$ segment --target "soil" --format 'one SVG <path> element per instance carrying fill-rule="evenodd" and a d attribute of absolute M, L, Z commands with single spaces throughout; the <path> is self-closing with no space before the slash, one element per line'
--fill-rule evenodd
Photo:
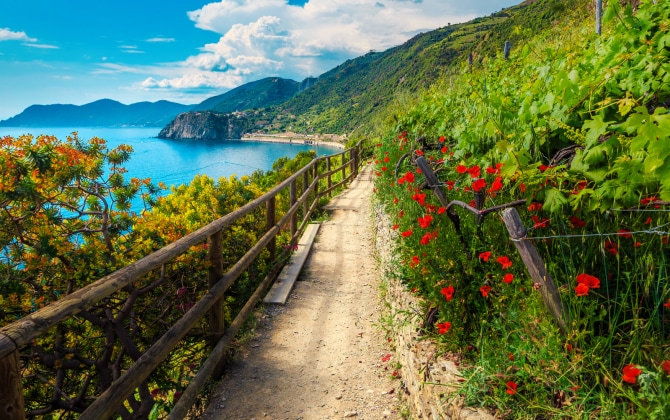
<path fill-rule="evenodd" d="M 383 306 L 380 294 L 380 277 L 375 255 L 370 202 L 372 193 L 371 167 L 366 167 L 346 191 L 331 201 L 327 208 L 331 213 L 328 221 L 323 222 L 301 276 L 285 306 L 265 306 L 258 312 L 255 333 L 239 350 L 235 361 L 228 366 L 225 376 L 218 386 L 202 419 L 209 420 L 228 419 L 391 419 L 401 418 L 399 396 L 402 384 L 394 376 L 395 369 L 391 348 L 382 322 Z"/>

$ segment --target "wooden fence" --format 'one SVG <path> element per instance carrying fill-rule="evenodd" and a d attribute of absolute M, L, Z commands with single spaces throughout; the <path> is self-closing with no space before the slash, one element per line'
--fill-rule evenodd
<path fill-rule="evenodd" d="M 88 285 L 37 311 L 0 329 L 0 419 L 11 420 L 25 418 L 20 359 L 20 351 L 49 330 L 115 293 L 129 286 L 153 270 L 157 270 L 195 246 L 207 241 L 210 286 L 208 291 L 149 348 L 81 413 L 80 419 L 102 420 L 114 416 L 117 411 L 190 331 L 198 321 L 208 317 L 211 337 L 215 337 L 210 354 L 169 414 L 169 419 L 180 419 L 186 416 L 207 380 L 220 374 L 224 357 L 234 337 L 279 272 L 283 263 L 305 228 L 320 198 L 345 185 L 357 176 L 363 151 L 361 141 L 355 146 L 336 155 L 317 158 L 267 193 L 251 202 L 153 253 Z M 224 273 L 222 258 L 222 233 L 234 222 L 263 207 L 266 213 L 266 230 L 264 235 L 236 262 Z M 266 248 L 269 252 L 271 261 L 276 261 L 272 268 L 231 324 L 224 329 L 223 302 L 225 292 Z M 276 198 L 288 188 L 290 197 L 290 208 L 276 221 Z M 277 257 L 276 235 L 283 229 L 290 229 L 290 245 Z M 339 167 L 331 168 L 332 159 L 339 157 L 342 163 Z M 333 185 L 333 174 L 342 173 L 341 180 Z M 133 418 L 147 417 L 147 413 L 135 412 Z M 324 171 L 319 168 L 324 160 L 328 168 Z M 298 211 L 301 207 L 303 218 L 298 222 Z M 303 188 L 298 198 L 298 179 Z M 319 191 L 319 184 L 327 185 L 323 191 Z"/>

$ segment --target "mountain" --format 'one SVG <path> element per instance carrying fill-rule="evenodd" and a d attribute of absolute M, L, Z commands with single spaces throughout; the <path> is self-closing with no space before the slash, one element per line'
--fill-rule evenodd
<path fill-rule="evenodd" d="M 90 127 L 101 126 L 110 127 L 127 126 L 150 127 L 160 127 L 164 126 L 181 113 L 190 110 L 191 106 L 167 101 L 149 102 L 141 102 L 128 105 L 109 99 L 104 99 L 80 106 L 67 104 L 33 105 L 27 108 L 21 113 L 4 121 L 0 121 L 0 126 L 19 126 L 23 127 L 40 126 L 69 126 Z"/>
<path fill-rule="evenodd" d="M 450 25 L 417 35 L 401 45 L 382 52 L 372 51 L 362 56 L 347 61 L 316 78 L 306 79 L 292 96 L 293 80 L 287 83 L 286 100 L 282 102 L 279 95 L 266 94 L 277 78 L 268 78 L 246 84 L 227 93 L 207 100 L 198 105 L 194 109 L 225 113 L 253 109 L 247 116 L 253 123 L 250 127 L 268 132 L 292 131 L 298 133 L 347 134 L 351 139 L 374 135 L 378 123 L 389 117 L 398 98 L 414 98 L 439 80 L 464 69 L 470 55 L 474 67 L 489 57 L 501 54 L 506 41 L 511 41 L 513 48 L 518 48 L 534 33 L 550 27 L 576 0 L 527 0 L 520 4 L 466 23 Z M 273 100 L 251 102 L 254 93 Z"/>
<path fill-rule="evenodd" d="M 208 99 L 197 105 L 192 108 L 193 111 L 201 111 L 208 110 L 223 113 L 227 113 L 257 108 L 262 108 L 280 104 L 291 98 L 301 90 L 304 89 L 303 84 L 297 82 L 293 80 L 276 77 L 269 77 L 263 79 L 244 84 L 223 94 Z"/>

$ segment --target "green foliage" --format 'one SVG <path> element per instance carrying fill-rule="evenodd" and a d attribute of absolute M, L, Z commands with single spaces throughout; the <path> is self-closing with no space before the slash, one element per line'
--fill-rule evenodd
<path fill-rule="evenodd" d="M 511 59 L 484 60 L 472 69 L 463 61 L 460 72 L 449 74 L 416 101 L 398 109 L 375 155 L 378 179 L 377 188 L 398 233 L 398 250 L 407 287 L 422 295 L 428 308 L 437 309 L 435 325 L 426 329 L 447 349 L 462 356 L 465 383 L 445 398 L 464 397 L 468 403 L 485 406 L 505 417 L 535 417 L 666 418 L 669 412 L 665 400 L 670 382 L 667 323 L 670 316 L 670 287 L 666 283 L 670 255 L 667 205 L 670 179 L 668 51 L 670 3 L 646 1 L 636 9 L 609 2 L 605 35 L 595 36 L 587 2 L 574 2 L 559 22 L 516 44 Z M 569 320 L 565 334 L 550 319 L 539 294 L 543 284 L 530 279 L 504 226 L 494 212 L 482 221 L 456 205 L 450 214 L 431 191 L 432 187 L 443 189 L 449 199 L 474 207 L 490 207 L 525 199 L 520 215 L 528 229 L 528 238 L 537 248 L 556 283 Z M 422 155 L 440 178 L 438 186 L 428 186 L 413 162 Z M 550 13 L 552 2 L 535 2 Z M 477 189 L 485 200 L 477 204 Z"/>

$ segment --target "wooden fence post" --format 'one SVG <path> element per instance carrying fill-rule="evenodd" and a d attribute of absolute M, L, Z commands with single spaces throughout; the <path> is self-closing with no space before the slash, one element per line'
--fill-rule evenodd
<path fill-rule="evenodd" d="M 4 420 L 25 420 L 25 410 L 22 389 L 22 382 L 19 363 L 18 350 L 0 359 L 0 417 Z"/>
<path fill-rule="evenodd" d="M 208 258 L 210 265 L 208 272 L 209 278 L 209 285 L 210 289 L 219 282 L 223 275 L 223 257 L 222 253 L 223 243 L 223 232 L 219 231 L 208 238 Z M 225 325 L 224 316 L 224 299 L 222 298 L 215 302 L 209 313 L 210 331 L 209 344 L 214 347 L 223 334 Z"/>
<path fill-rule="evenodd" d="M 601 36 L 602 30 L 602 0 L 596 0 L 596 33 Z"/>
<path fill-rule="evenodd" d="M 326 160 L 326 170 L 328 173 L 327 181 L 328 197 L 332 197 L 332 191 L 330 191 L 330 190 L 332 186 L 331 169 L 331 156 L 328 156 Z"/>
<path fill-rule="evenodd" d="M 313 180 L 317 180 L 319 177 L 319 170 L 318 165 L 319 167 L 319 163 L 318 160 L 315 164 L 313 168 Z M 314 192 L 315 202 L 318 198 L 319 192 L 319 186 L 320 180 L 316 182 L 315 181 Z"/>
<path fill-rule="evenodd" d="M 274 227 L 276 223 L 276 201 L 274 196 L 266 202 L 266 231 L 268 231 Z M 276 237 L 266 246 L 270 254 L 270 261 L 274 261 L 276 257 Z"/>
<path fill-rule="evenodd" d="M 342 153 L 341 157 L 341 161 L 342 171 L 341 169 L 342 175 L 342 182 L 345 182 L 346 184 L 346 169 L 347 165 L 345 164 L 346 158 L 346 151 Z"/>
<path fill-rule="evenodd" d="M 303 174 L 303 194 L 308 190 L 309 186 L 309 171 L 305 171 Z M 303 209 L 303 219 L 306 219 L 309 212 L 309 199 L 304 200 Z"/>
<path fill-rule="evenodd" d="M 511 43 L 510 41 L 506 41 L 504 45 L 504 59 L 508 60 L 511 50 Z"/>
<path fill-rule="evenodd" d="M 297 187 L 296 182 L 294 179 L 290 184 L 290 203 L 289 208 L 293 207 L 297 201 Z M 293 213 L 291 218 L 290 225 L 291 238 L 293 238 L 297 231 L 297 222 L 298 216 L 297 211 Z"/>
<path fill-rule="evenodd" d="M 539 290 L 545 305 L 553 317 L 564 334 L 567 334 L 569 320 L 567 312 L 562 303 L 559 292 L 552 278 L 548 272 L 542 259 L 532 242 L 525 240 L 527 232 L 520 218 L 518 211 L 514 208 L 508 208 L 502 211 L 502 217 L 513 241 L 523 260 L 534 283 L 539 285 Z"/>

